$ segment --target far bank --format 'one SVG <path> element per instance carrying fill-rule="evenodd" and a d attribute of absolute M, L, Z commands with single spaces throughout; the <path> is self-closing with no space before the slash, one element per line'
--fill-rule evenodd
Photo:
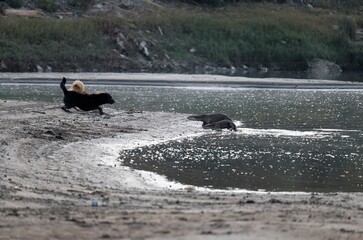
<path fill-rule="evenodd" d="M 357 11 L 333 9 L 290 4 L 243 3 L 226 5 L 218 8 L 210 8 L 191 5 L 170 4 L 164 2 L 159 5 L 145 8 L 144 12 L 129 10 L 119 14 L 110 11 L 94 13 L 86 10 L 78 17 L 60 12 L 31 18 L 27 17 L 1 16 L 0 26 L 2 43 L 0 47 L 0 71 L 7 72 L 129 72 L 215 74 L 264 77 L 286 72 L 296 72 L 302 75 L 309 73 L 318 58 L 332 65 L 334 71 L 350 72 L 363 69 L 363 52 L 362 43 L 363 16 Z"/>

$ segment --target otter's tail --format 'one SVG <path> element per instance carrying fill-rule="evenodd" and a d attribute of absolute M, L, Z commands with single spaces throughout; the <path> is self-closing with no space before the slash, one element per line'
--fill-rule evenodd
<path fill-rule="evenodd" d="M 63 91 L 64 95 L 67 95 L 68 93 L 68 91 L 65 86 L 66 80 L 66 79 L 64 76 L 60 84 L 60 86 Z"/>

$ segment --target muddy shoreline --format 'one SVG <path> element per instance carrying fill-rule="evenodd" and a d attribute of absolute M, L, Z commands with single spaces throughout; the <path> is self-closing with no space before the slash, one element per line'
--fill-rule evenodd
<path fill-rule="evenodd" d="M 264 193 L 241 191 L 213 191 L 169 182 L 164 178 L 151 173 L 134 171 L 124 167 L 117 160 L 118 152 L 125 149 L 203 134 L 201 129 L 196 127 L 197 123 L 185 121 L 186 115 L 161 112 L 145 112 L 117 111 L 109 107 L 104 108 L 111 116 L 99 116 L 96 112 L 86 113 L 74 111 L 69 115 L 58 108 L 62 104 L 0 100 L 0 157 L 1 161 L 0 190 L 0 238 L 11 239 L 98 239 L 102 238 L 119 239 L 321 239 L 361 239 L 363 235 L 363 193 Z M 230 87 L 232 80 L 239 84 L 254 80 L 249 79 L 212 76 L 199 76 L 132 74 L 121 74 L 116 77 L 100 74 L 78 75 L 66 74 L 71 79 L 86 79 L 87 84 L 104 84 L 110 79 L 109 84 L 123 84 L 123 80 L 158 84 L 172 82 L 196 83 L 205 84 L 226 84 Z M 8 76 L 1 75 L 0 80 L 11 84 L 26 80 L 30 84 L 35 78 L 49 84 L 58 83 L 58 74 L 35 76 L 30 81 L 28 73 Z M 312 81 L 313 83 L 334 86 L 341 83 L 334 81 Z M 283 86 L 287 80 L 275 81 L 268 79 L 268 83 Z"/>
<path fill-rule="evenodd" d="M 116 239 L 363 239 L 363 193 L 266 193 L 235 191 L 207 191 L 175 183 L 170 183 L 150 173 L 140 173 L 123 167 L 114 159 L 119 150 L 201 134 L 201 129 L 190 127 L 196 123 L 185 121 L 185 114 L 158 112 L 135 112 L 117 111 L 109 107 L 104 108 L 111 116 L 99 116 L 96 112 L 86 113 L 74 111 L 70 114 L 59 109 L 59 104 L 11 101 L 0 99 L 0 157 L 1 161 L 0 190 L 0 238 L 9 239 L 99 239 L 103 238 Z"/>

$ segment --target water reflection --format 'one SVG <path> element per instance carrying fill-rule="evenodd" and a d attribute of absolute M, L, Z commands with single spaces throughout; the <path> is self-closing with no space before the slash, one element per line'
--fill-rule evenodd
<path fill-rule="evenodd" d="M 279 135 L 278 130 L 270 134 L 261 132 L 253 134 L 248 134 L 241 128 L 238 134 L 220 133 L 208 135 L 194 139 L 190 139 L 130 150 L 121 153 L 120 160 L 126 165 L 134 168 L 155 171 L 166 176 L 170 179 L 193 185 L 224 189 L 233 188 L 256 190 L 262 189 L 269 191 L 362 191 L 363 187 L 363 174 L 362 147 L 363 140 L 361 132 L 337 132 L 306 134 Z"/>

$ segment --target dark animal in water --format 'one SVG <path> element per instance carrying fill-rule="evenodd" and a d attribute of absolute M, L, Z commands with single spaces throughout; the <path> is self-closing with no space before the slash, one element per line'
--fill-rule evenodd
<path fill-rule="evenodd" d="M 227 116 L 225 114 L 219 113 L 214 113 L 212 114 L 195 115 L 189 116 L 187 118 L 188 120 L 197 121 L 201 121 L 203 122 L 202 127 L 204 128 L 213 129 L 217 129 L 217 126 L 224 126 L 218 129 L 225 128 L 232 129 L 236 131 L 236 127 L 232 120 Z M 219 123 L 216 125 L 212 125 L 216 123 Z M 223 127 L 226 126 L 228 127 Z"/>
<path fill-rule="evenodd" d="M 222 120 L 220 121 L 211 123 L 201 126 L 205 129 L 211 129 L 216 130 L 227 129 L 235 131 L 237 131 L 236 125 L 230 120 Z"/>
<path fill-rule="evenodd" d="M 99 110 L 100 115 L 101 115 L 105 114 L 100 106 L 104 104 L 112 104 L 115 102 L 109 93 L 105 93 L 89 94 L 85 94 L 79 93 L 75 91 L 68 91 L 65 86 L 66 80 L 63 76 L 63 80 L 61 82 L 60 86 L 63 91 L 64 95 L 64 96 L 63 100 L 65 105 L 61 108 L 65 111 L 69 112 L 69 110 L 68 109 L 76 107 L 84 111 L 97 110 L 95 109 Z"/>

